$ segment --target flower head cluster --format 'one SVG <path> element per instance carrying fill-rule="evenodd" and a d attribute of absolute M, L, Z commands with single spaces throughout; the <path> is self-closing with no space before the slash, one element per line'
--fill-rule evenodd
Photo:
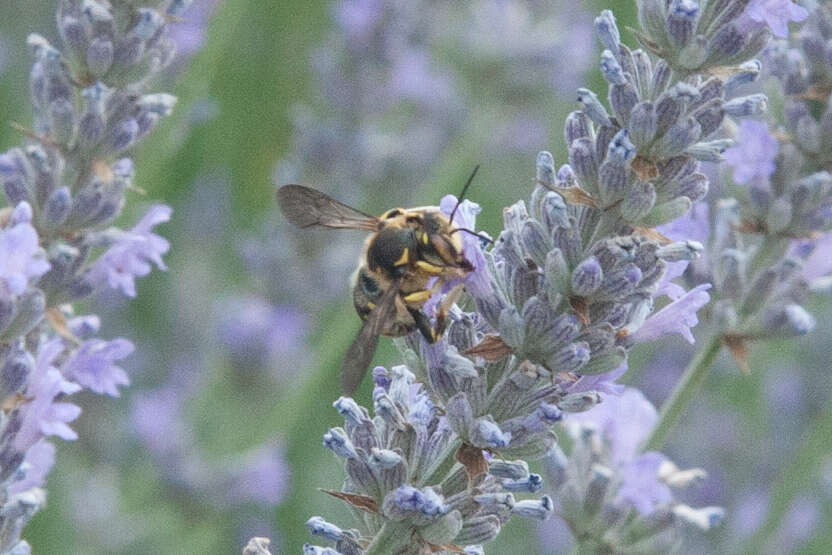
<path fill-rule="evenodd" d="M 334 542 L 337 551 L 343 553 L 379 552 L 380 542 L 371 545 L 373 536 L 394 534 L 401 553 L 417 553 L 425 549 L 441 549 L 450 544 L 463 546 L 470 551 L 478 544 L 493 539 L 512 515 L 543 520 L 552 513 L 552 501 L 549 497 L 521 500 L 515 499 L 515 494 L 538 492 L 542 486 L 541 476 L 530 473 L 527 463 L 487 457 L 482 448 L 498 450 L 501 456 L 512 452 L 507 446 L 511 433 L 502 433 L 491 419 L 473 419 L 469 406 L 467 423 L 457 410 L 460 403 L 450 400 L 444 407 L 456 412 L 445 417 L 406 366 L 396 366 L 389 371 L 380 367 L 375 369 L 374 417 L 349 398 L 340 398 L 334 405 L 345 418 L 345 428 L 333 428 L 324 435 L 324 445 L 345 461 L 347 477 L 341 491 L 331 493 L 359 510 L 368 533 L 342 529 L 315 516 L 306 523 L 311 533 Z M 560 409 L 539 402 L 542 406 L 540 419 L 560 419 Z M 454 456 L 463 464 L 453 465 Z"/>
<path fill-rule="evenodd" d="M 658 452 L 641 453 L 640 449 L 657 419 L 656 410 L 637 389 L 626 389 L 621 395 L 606 398 L 605 402 L 584 413 L 569 416 L 564 424 L 574 444 L 568 457 L 558 448 L 553 449 L 546 458 L 547 483 L 570 530 L 595 552 L 614 552 L 665 553 L 679 543 L 680 533 L 684 525 L 692 525 L 707 531 L 722 521 L 723 511 L 718 507 L 693 508 L 674 500 L 673 489 L 684 488 L 705 478 L 705 472 L 699 469 L 680 470 L 674 463 Z"/>
<path fill-rule="evenodd" d="M 65 399 L 82 389 L 113 396 L 130 380 L 118 363 L 134 350 L 131 342 L 122 338 L 107 340 L 95 337 L 101 324 L 95 315 L 74 317 L 72 303 L 107 285 L 135 297 L 134 278 L 148 274 L 152 264 L 164 269 L 161 257 L 168 249 L 168 242 L 152 232 L 154 226 L 169 219 L 170 208 L 154 206 L 132 231 L 108 227 L 121 213 L 133 178 L 133 164 L 125 153 L 145 137 L 172 108 L 176 98 L 166 94 L 143 94 L 147 79 L 166 65 L 173 57 L 173 44 L 166 36 L 167 23 L 190 3 L 182 0 L 152 1 L 61 0 L 57 17 L 63 52 L 39 35 L 30 35 L 28 43 L 35 60 L 29 77 L 34 123 L 25 145 L 0 154 L 0 179 L 8 205 L 0 213 L 0 391 L 2 407 L 0 418 L 0 488 L 3 502 L 0 532 L 0 552 L 27 552 L 28 544 L 19 538 L 24 524 L 44 501 L 40 487 L 54 461 L 54 447 L 44 439 L 53 435 L 69 441 L 78 437 L 69 425 L 80 413 L 80 408 Z"/>

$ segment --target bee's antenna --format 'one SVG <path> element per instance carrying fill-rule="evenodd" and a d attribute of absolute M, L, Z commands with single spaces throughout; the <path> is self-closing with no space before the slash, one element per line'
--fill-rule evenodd
<path fill-rule="evenodd" d="M 450 215 L 449 221 L 452 223 L 456 212 L 463 199 L 477 172 L 480 167 L 478 163 L 475 167 L 473 171 L 469 177 L 460 195 L 459 196 L 456 204 Z"/>
<path fill-rule="evenodd" d="M 458 227 L 451 230 L 449 234 L 452 234 L 461 231 L 468 233 L 477 237 L 482 240 L 492 244 L 495 242 L 492 239 L 486 236 L 469 229 L 465 228 L 460 228 Z"/>

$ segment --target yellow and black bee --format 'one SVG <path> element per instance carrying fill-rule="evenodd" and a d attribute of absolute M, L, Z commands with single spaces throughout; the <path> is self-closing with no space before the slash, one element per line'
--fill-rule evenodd
<path fill-rule="evenodd" d="M 380 335 L 395 337 L 406 335 L 417 329 L 431 344 L 441 337 L 446 325 L 446 312 L 460 292 L 460 287 L 455 288 L 440 305 L 433 325 L 422 309 L 430 297 L 451 279 L 463 277 L 474 269 L 463 253 L 460 231 L 475 233 L 452 223 L 456 208 L 448 217 L 435 206 L 390 209 L 379 217 L 371 216 L 337 201 L 317 190 L 301 185 L 286 185 L 277 190 L 277 200 L 288 221 L 301 228 L 318 227 L 365 230 L 369 232 L 352 284 L 354 307 L 363 321 L 362 328 L 348 351 L 341 369 L 341 385 L 345 393 L 352 394 L 358 386 L 372 358 Z M 460 203 L 476 172 L 475 168 L 460 196 Z"/>

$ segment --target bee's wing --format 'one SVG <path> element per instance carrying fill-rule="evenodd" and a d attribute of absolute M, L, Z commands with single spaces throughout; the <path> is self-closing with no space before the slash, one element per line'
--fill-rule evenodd
<path fill-rule="evenodd" d="M 358 229 L 376 232 L 378 219 L 348 206 L 315 189 L 299 185 L 285 185 L 277 190 L 277 199 L 282 212 L 291 223 L 302 228 L 317 226 L 336 228 Z"/>
<path fill-rule="evenodd" d="M 399 291 L 399 282 L 395 281 L 384 293 L 376 306 L 370 313 L 364 321 L 362 327 L 345 356 L 341 371 L 341 387 L 345 395 L 353 395 L 360 384 L 374 354 L 378 341 L 379 336 L 383 330 L 385 323 L 392 319 L 396 313 L 396 301 Z"/>

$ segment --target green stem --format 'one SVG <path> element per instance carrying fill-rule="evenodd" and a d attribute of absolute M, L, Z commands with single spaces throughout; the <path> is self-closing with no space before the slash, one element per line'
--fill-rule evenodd
<path fill-rule="evenodd" d="M 720 334 L 714 334 L 696 355 L 686 368 L 682 377 L 669 398 L 663 405 L 661 409 L 658 422 L 644 448 L 645 451 L 660 450 L 665 442 L 668 435 L 677 423 L 696 393 L 700 389 L 711 366 L 722 346 L 722 340 Z"/>

